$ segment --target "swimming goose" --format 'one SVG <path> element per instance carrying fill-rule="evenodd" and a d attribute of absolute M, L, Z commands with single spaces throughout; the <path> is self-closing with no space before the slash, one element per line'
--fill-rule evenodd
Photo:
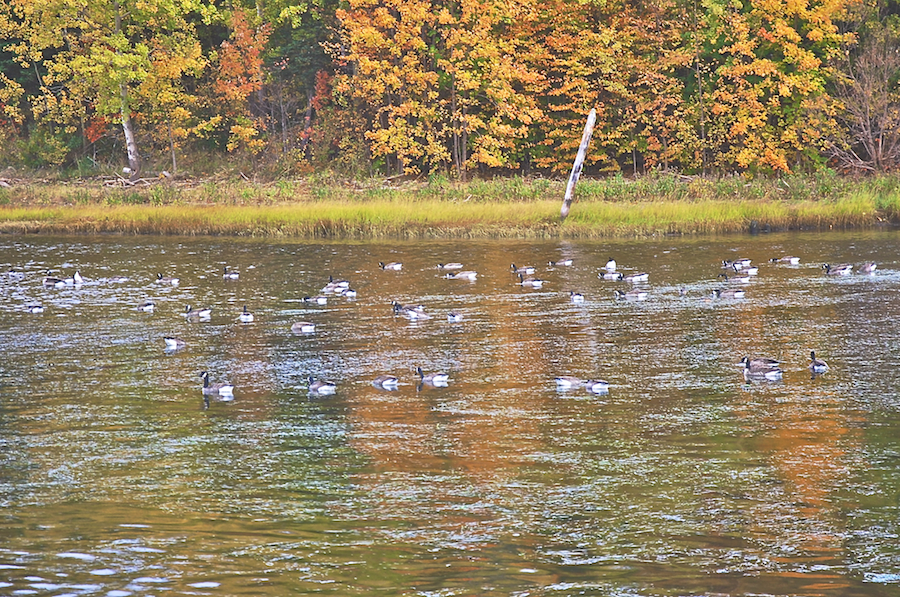
<path fill-rule="evenodd" d="M 186 305 L 184 314 L 186 318 L 191 319 L 209 319 L 211 315 L 211 307 L 197 309 L 193 309 L 190 305 Z"/>
<path fill-rule="evenodd" d="M 431 315 L 425 313 L 424 309 L 421 305 L 415 306 L 403 306 L 398 303 L 393 306 L 394 315 L 401 315 L 412 321 L 422 320 L 431 318 Z"/>
<path fill-rule="evenodd" d="M 468 270 L 451 273 L 446 274 L 445 278 L 450 279 L 461 279 L 465 280 L 474 281 L 477 279 L 477 272 Z"/>
<path fill-rule="evenodd" d="M 424 313 L 425 309 L 423 305 L 405 305 L 395 300 L 391 300 L 391 306 L 396 315 L 396 313 L 402 310 L 414 310 L 419 312 Z"/>
<path fill-rule="evenodd" d="M 210 384 L 209 381 L 209 376 L 208 372 L 204 371 L 199 374 L 203 381 L 203 386 L 202 391 L 204 395 L 216 395 L 225 398 L 233 398 L 233 393 L 234 385 L 222 383 Z"/>
<path fill-rule="evenodd" d="M 57 288 L 58 289 L 65 288 L 66 284 L 65 280 L 55 277 L 51 276 L 48 270 L 48 275 L 44 278 L 42 283 L 44 286 Z"/>
<path fill-rule="evenodd" d="M 463 320 L 463 316 L 459 313 L 452 311 L 448 313 L 447 318 L 449 322 L 454 323 L 460 322 Z"/>
<path fill-rule="evenodd" d="M 512 273 L 520 275 L 520 276 L 525 275 L 531 275 L 535 273 L 535 269 L 533 266 L 529 266 L 517 267 L 513 262 L 510 267 Z"/>
<path fill-rule="evenodd" d="M 611 271 L 615 271 L 617 268 L 617 264 L 614 258 L 610 257 L 604 267 L 606 270 Z"/>
<path fill-rule="evenodd" d="M 27 305 L 26 308 L 29 313 L 35 314 L 39 314 L 44 312 L 44 307 L 39 304 L 33 304 L 31 305 Z"/>
<path fill-rule="evenodd" d="M 615 297 L 618 299 L 635 300 L 645 300 L 648 296 L 648 292 L 636 289 L 634 289 L 629 291 L 625 292 L 618 290 L 614 290 Z"/>
<path fill-rule="evenodd" d="M 402 263 L 398 262 L 388 262 L 390 263 L 379 262 L 379 266 L 384 270 L 400 271 L 402 268 Z"/>
<path fill-rule="evenodd" d="M 815 351 L 811 351 L 810 355 L 811 361 L 809 365 L 809 369 L 815 374 L 821 374 L 826 372 L 829 368 L 828 364 L 823 360 L 816 357 Z"/>
<path fill-rule="evenodd" d="M 758 275 L 759 268 L 756 266 L 749 266 L 740 267 L 734 264 L 733 268 L 735 272 L 749 276 L 753 276 Z"/>
<path fill-rule="evenodd" d="M 340 295 L 346 298 L 357 298 L 357 291 L 349 287 L 345 287 L 338 291 Z"/>
<path fill-rule="evenodd" d="M 157 273 L 157 283 L 167 284 L 175 286 L 179 285 L 180 280 L 176 277 L 164 277 L 162 273 Z"/>
<path fill-rule="evenodd" d="M 712 291 L 711 298 L 734 298 L 736 299 L 745 297 L 745 291 L 740 289 L 732 288 L 725 289 L 716 289 Z"/>
<path fill-rule="evenodd" d="M 865 262 L 859 267 L 859 271 L 862 273 L 874 274 L 874 273 L 877 268 L 877 264 L 874 262 Z"/>
<path fill-rule="evenodd" d="M 562 375 L 555 378 L 555 382 L 558 389 L 570 389 L 584 386 L 586 380 L 579 378 L 571 376 Z"/>
<path fill-rule="evenodd" d="M 738 275 L 734 275 L 730 276 L 725 273 L 720 273 L 716 278 L 724 278 L 726 282 L 747 284 L 751 282 L 751 279 L 749 275 L 741 275 L 738 269 Z"/>
<path fill-rule="evenodd" d="M 571 302 L 576 303 L 584 303 L 584 294 L 573 291 L 570 291 L 569 294 Z"/>
<path fill-rule="evenodd" d="M 563 259 L 555 261 L 551 261 L 547 264 L 551 267 L 566 266 L 570 266 L 574 263 L 572 259 Z"/>
<path fill-rule="evenodd" d="M 179 338 L 175 337 L 168 336 L 163 338 L 165 343 L 165 350 L 170 351 L 178 350 L 185 347 L 185 342 Z"/>
<path fill-rule="evenodd" d="M 442 372 L 437 372 L 426 374 L 424 372 L 420 366 L 417 366 L 416 371 L 420 378 L 420 383 L 432 385 L 446 385 L 449 380 L 449 375 Z"/>
<path fill-rule="evenodd" d="M 84 279 L 77 270 L 73 273 L 73 277 L 71 280 L 71 285 L 80 285 L 84 283 Z M 67 285 L 69 282 L 69 280 L 67 280 Z"/>
<path fill-rule="evenodd" d="M 451 262 L 449 263 L 439 263 L 437 267 L 443 270 L 450 270 L 461 269 L 465 266 L 461 263 L 457 262 Z"/>
<path fill-rule="evenodd" d="M 399 379 L 396 376 L 384 374 L 376 377 L 373 381 L 373 385 L 380 387 L 384 389 L 397 389 L 399 383 Z"/>
<path fill-rule="evenodd" d="M 827 276 L 828 275 L 847 275 L 852 273 L 853 265 L 849 264 L 831 265 L 826 263 L 822 266 Z"/>
<path fill-rule="evenodd" d="M 620 272 L 612 271 L 599 272 L 598 277 L 607 280 L 621 281 L 624 277 L 624 274 Z"/>
<path fill-rule="evenodd" d="M 299 333 L 306 334 L 315 332 L 315 324 L 311 322 L 303 321 L 293 323 L 291 327 L 291 331 L 296 334 Z"/>
<path fill-rule="evenodd" d="M 524 287 L 538 288 L 542 287 L 544 281 L 542 279 L 534 278 L 526 278 L 521 274 L 518 275 L 520 281 L 518 284 Z"/>
<path fill-rule="evenodd" d="M 768 380 L 775 381 L 782 379 L 783 372 L 777 365 L 777 361 L 770 359 L 763 358 L 757 359 L 750 359 L 746 357 L 741 361 L 744 365 L 743 374 L 746 381 L 752 378 L 763 378 Z"/>
<path fill-rule="evenodd" d="M 601 394 L 608 393 L 610 385 L 608 381 L 596 379 L 591 379 L 584 382 L 584 385 L 587 390 L 594 393 Z"/>
<path fill-rule="evenodd" d="M 328 283 L 322 288 L 321 292 L 326 293 L 331 293 L 340 292 L 345 289 L 349 288 L 350 284 L 348 280 L 334 280 L 330 274 Z"/>
<path fill-rule="evenodd" d="M 304 297 L 303 300 L 304 302 L 314 304 L 323 305 L 327 304 L 328 297 L 323 295 L 317 295 L 312 297 L 308 296 Z"/>
<path fill-rule="evenodd" d="M 782 257 L 769 259 L 773 263 L 786 263 L 792 265 L 798 265 L 800 262 L 800 258 L 793 256 L 784 256 Z"/>
<path fill-rule="evenodd" d="M 254 321 L 254 315 L 248 311 L 246 306 L 244 304 L 243 309 L 239 315 L 239 320 L 244 323 L 249 323 Z"/>
<path fill-rule="evenodd" d="M 227 266 L 224 266 L 223 274 L 223 278 L 227 280 L 235 280 L 239 279 L 239 273 L 235 271 L 229 271 Z"/>
<path fill-rule="evenodd" d="M 321 395 L 334 393 L 336 389 L 336 383 L 329 381 L 315 380 L 313 376 L 308 376 L 308 391 L 312 393 L 322 394 Z"/>
<path fill-rule="evenodd" d="M 733 260 L 722 260 L 722 267 L 728 269 L 740 269 L 750 267 L 751 259 L 745 258 L 740 258 Z"/>
<path fill-rule="evenodd" d="M 145 301 L 137 306 L 137 311 L 147 312 L 149 313 L 154 311 L 156 305 L 151 301 Z"/>
<path fill-rule="evenodd" d="M 649 274 L 644 272 L 633 273 L 633 274 L 624 275 L 619 279 L 621 280 L 634 283 L 641 282 L 645 282 L 649 280 Z"/>

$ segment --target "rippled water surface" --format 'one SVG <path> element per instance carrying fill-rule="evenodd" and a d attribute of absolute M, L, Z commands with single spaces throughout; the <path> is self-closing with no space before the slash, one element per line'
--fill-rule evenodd
<path fill-rule="evenodd" d="M 0 595 L 361 595 L 793 595 L 868 596 L 900 594 L 900 381 L 900 236 L 894 231 L 603 242 L 516 242 L 316 243 L 206 238 L 0 236 Z M 623 273 L 649 272 L 646 300 L 615 300 L 613 292 L 633 285 L 599 278 L 610 256 Z M 737 362 L 746 355 L 778 358 L 784 370 L 782 382 L 745 380 Z M 722 259 L 751 258 L 760 270 L 747 284 L 720 278 Z M 324 306 L 302 300 L 319 293 L 330 275 L 352 282 L 357 298 L 331 295 Z M 558 375 L 608 380 L 609 393 L 556 389 Z M 234 400 L 202 399 L 200 372 L 234 385 Z M 826 276 L 821 264 L 878 262 L 875 275 Z M 445 279 L 436 264 L 457 261 L 479 274 L 475 282 Z M 391 301 L 424 305 L 429 318 L 415 321 L 392 313 Z M 446 388 L 417 384 L 415 366 L 451 375 Z M 509 267 L 535 265 L 542 288 L 521 287 Z M 85 283 L 57 289 L 41 285 L 48 270 L 63 278 L 80 271 Z M 334 395 L 309 395 L 309 376 L 337 382 Z M 813 377 L 808 368 L 810 350 L 831 364 L 828 373 Z M 186 305 L 214 307 L 208 322 L 184 318 Z M 713 289 L 744 287 L 746 298 L 712 298 Z M 371 383 L 381 373 L 401 378 L 395 391 Z M 291 324 L 304 319 L 317 324 L 312 334 L 292 334 Z M 186 347 L 167 353 L 162 337 L 180 336 Z M 800 256 L 799 266 L 768 262 L 782 255 Z M 181 278 L 178 287 L 155 282 L 157 273 Z M 382 271 L 378 262 L 403 262 L 402 271 Z M 244 304 L 256 317 L 250 324 L 237 319 Z M 225 265 L 241 273 L 237 281 L 222 278 Z M 156 303 L 153 314 L 136 309 L 146 299 Z M 570 290 L 585 294 L 581 304 L 570 300 Z M 44 313 L 29 313 L 25 306 L 41 303 Z M 573 265 L 550 267 L 548 262 L 565 258 Z"/>

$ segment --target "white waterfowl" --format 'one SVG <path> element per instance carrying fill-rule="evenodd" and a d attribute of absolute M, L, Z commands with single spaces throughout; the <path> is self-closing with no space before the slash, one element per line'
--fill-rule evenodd
<path fill-rule="evenodd" d="M 185 347 L 185 342 L 179 338 L 175 337 L 167 336 L 163 338 L 165 343 L 165 350 L 171 351 L 178 350 Z"/>
<path fill-rule="evenodd" d="M 160 283 L 174 286 L 178 286 L 180 282 L 179 278 L 175 277 L 171 277 L 167 276 L 165 278 L 162 273 L 157 273 L 157 282 Z"/>
<path fill-rule="evenodd" d="M 402 268 L 402 262 L 391 262 L 387 263 L 383 262 L 379 262 L 379 266 L 380 266 L 382 270 L 400 271 Z"/>
<path fill-rule="evenodd" d="M 227 280 L 235 280 L 239 279 L 239 272 L 233 271 L 229 271 L 228 266 L 224 266 L 223 273 L 223 278 Z"/>
<path fill-rule="evenodd" d="M 254 315 L 248 311 L 246 306 L 244 304 L 243 309 L 239 315 L 240 322 L 245 323 L 249 323 L 254 321 Z"/>
<path fill-rule="evenodd" d="M 307 334 L 315 332 L 315 324 L 311 322 L 306 321 L 294 322 L 291 327 L 291 331 L 296 334 L 298 333 Z"/>
<path fill-rule="evenodd" d="M 823 360 L 816 357 L 815 351 L 811 351 L 810 356 L 811 361 L 809 365 L 809 369 L 815 374 L 821 374 L 827 372 L 829 368 L 828 364 Z"/>
<path fill-rule="evenodd" d="M 324 395 L 329 394 L 334 394 L 336 389 L 336 383 L 329 381 L 317 380 L 312 376 L 308 376 L 308 392 Z"/>
<path fill-rule="evenodd" d="M 203 386 L 202 390 L 203 394 L 207 396 L 211 395 L 229 399 L 234 397 L 233 396 L 234 385 L 223 383 L 209 384 L 209 373 L 204 371 L 199 375 L 203 380 Z"/>
<path fill-rule="evenodd" d="M 150 313 L 154 311 L 156 305 L 151 301 L 145 301 L 137 306 L 138 311 Z"/>
<path fill-rule="evenodd" d="M 421 366 L 417 366 L 416 371 L 420 378 L 420 383 L 432 385 L 446 385 L 449 381 L 449 375 L 442 372 L 436 372 L 425 374 Z"/>

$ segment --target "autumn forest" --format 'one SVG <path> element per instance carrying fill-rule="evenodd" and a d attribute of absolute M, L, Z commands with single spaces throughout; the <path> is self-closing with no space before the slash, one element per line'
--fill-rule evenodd
<path fill-rule="evenodd" d="M 900 6 L 891 0 L 511 0 L 233 0 L 0 0 L 0 167 L 57 168 L 130 168 L 131 175 L 180 168 L 200 160 L 243 160 L 272 175 L 330 170 L 352 175 L 445 175 L 461 179 L 486 174 L 558 174 L 570 168 L 587 112 L 596 107 L 597 121 L 586 169 L 594 173 L 641 173 L 656 169 L 693 174 L 775 174 L 833 169 L 839 172 L 890 172 L 900 166 Z"/>

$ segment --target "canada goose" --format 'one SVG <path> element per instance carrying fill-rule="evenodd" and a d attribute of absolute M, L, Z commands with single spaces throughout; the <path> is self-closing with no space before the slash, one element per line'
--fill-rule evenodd
<path fill-rule="evenodd" d="M 73 277 L 71 280 L 73 285 L 80 285 L 84 283 L 84 279 L 77 270 L 73 273 Z M 67 282 L 68 284 L 68 279 Z"/>
<path fill-rule="evenodd" d="M 463 316 L 459 313 L 452 311 L 448 313 L 447 318 L 449 322 L 454 323 L 460 322 L 463 320 Z"/>
<path fill-rule="evenodd" d="M 756 266 L 752 266 L 738 267 L 736 264 L 733 268 L 735 272 L 749 276 L 753 276 L 758 275 L 759 268 Z"/>
<path fill-rule="evenodd" d="M 793 256 L 784 256 L 782 257 L 769 259 L 773 263 L 786 263 L 792 265 L 798 265 L 800 262 L 800 258 Z"/>
<path fill-rule="evenodd" d="M 391 300 L 391 305 L 394 312 L 396 315 L 399 311 L 406 310 L 413 310 L 422 313 L 426 312 L 424 306 L 420 304 L 418 305 L 406 305 L 402 304 L 395 300 Z"/>
<path fill-rule="evenodd" d="M 340 295 L 346 298 L 357 298 L 357 291 L 351 288 L 347 287 L 343 288 L 339 291 Z"/>
<path fill-rule="evenodd" d="M 31 305 L 27 305 L 26 308 L 29 313 L 35 314 L 39 314 L 44 312 L 44 307 L 39 304 L 33 304 Z"/>
<path fill-rule="evenodd" d="M 617 268 L 617 264 L 614 258 L 610 257 L 604 267 L 606 270 L 611 271 L 615 271 Z"/>
<path fill-rule="evenodd" d="M 65 288 L 66 284 L 65 280 L 50 275 L 50 273 L 48 270 L 48 276 L 44 277 L 42 282 L 43 286 L 56 288 L 58 289 Z"/>
<path fill-rule="evenodd" d="M 542 287 L 544 281 L 542 279 L 534 278 L 526 278 L 521 274 L 518 275 L 520 281 L 518 284 L 524 287 L 538 288 Z"/>
<path fill-rule="evenodd" d="M 308 376 L 308 391 L 312 393 L 323 394 L 333 394 L 336 389 L 336 383 L 329 381 L 315 380 L 313 376 Z"/>
<path fill-rule="evenodd" d="M 306 334 L 315 332 L 315 324 L 311 322 L 303 321 L 293 323 L 291 327 L 291 331 L 296 334 L 301 333 Z"/>
<path fill-rule="evenodd" d="M 222 383 L 210 384 L 209 381 L 209 376 L 208 372 L 204 371 L 199 374 L 203 381 L 203 387 L 202 391 L 204 395 L 217 395 L 224 398 L 233 398 L 233 392 L 234 386 L 229 384 Z"/>
<path fill-rule="evenodd" d="M 240 322 L 245 323 L 249 323 L 254 321 L 254 315 L 248 311 L 246 306 L 244 304 L 243 309 L 239 315 Z"/>
<path fill-rule="evenodd" d="M 165 350 L 170 351 L 178 350 L 185 347 L 185 342 L 179 338 L 175 337 L 168 336 L 163 338 L 165 343 Z"/>
<path fill-rule="evenodd" d="M 551 267 L 570 266 L 573 264 L 573 259 L 562 259 L 555 261 L 551 261 L 547 264 Z"/>
<path fill-rule="evenodd" d="M 477 272 L 468 270 L 451 273 L 446 274 L 445 278 L 450 279 L 461 279 L 465 280 L 474 281 L 477 279 Z"/>
<path fill-rule="evenodd" d="M 874 262 L 865 262 L 859 267 L 859 271 L 862 273 L 874 274 L 874 273 L 877 268 L 877 264 Z"/>
<path fill-rule="evenodd" d="M 227 280 L 235 280 L 239 279 L 239 273 L 235 271 L 229 271 L 227 266 L 224 266 L 223 273 L 223 278 Z"/>
<path fill-rule="evenodd" d="M 584 382 L 584 385 L 587 390 L 594 393 L 601 394 L 608 393 L 610 385 L 608 381 L 596 379 L 591 379 Z"/>
<path fill-rule="evenodd" d="M 186 305 L 184 314 L 186 318 L 191 319 L 209 319 L 211 315 L 211 307 L 197 309 L 193 309 L 190 305 Z"/>
<path fill-rule="evenodd" d="M 398 262 L 388 262 L 390 263 L 379 262 L 379 266 L 380 266 L 382 270 L 400 271 L 402 268 L 402 263 Z"/>
<path fill-rule="evenodd" d="M 745 291 L 740 289 L 732 288 L 728 288 L 724 289 L 716 289 L 712 291 L 711 298 L 732 298 L 736 299 L 745 297 Z"/>
<path fill-rule="evenodd" d="M 323 295 L 317 295 L 312 297 L 308 296 L 304 297 L 303 301 L 307 303 L 314 304 L 323 305 L 327 304 L 328 297 Z"/>
<path fill-rule="evenodd" d="M 384 374 L 376 377 L 373 381 L 373 385 L 380 387 L 384 389 L 396 389 L 398 386 L 399 380 L 396 376 Z"/>
<path fill-rule="evenodd" d="M 348 280 L 334 280 L 330 274 L 328 283 L 322 288 L 321 292 L 328 294 L 329 293 L 333 293 L 340 292 L 345 289 L 349 288 L 350 284 Z"/>
<path fill-rule="evenodd" d="M 809 369 L 815 374 L 821 374 L 826 372 L 829 368 L 828 364 L 823 360 L 816 357 L 815 351 L 811 351 L 810 356 L 811 361 L 809 365 Z"/>
<path fill-rule="evenodd" d="M 157 273 L 157 283 L 168 284 L 174 286 L 179 285 L 180 280 L 176 277 L 164 277 L 162 273 Z"/>
<path fill-rule="evenodd" d="M 621 280 L 634 283 L 641 282 L 645 282 L 649 280 L 649 274 L 644 272 L 635 273 L 622 276 L 620 279 Z"/>
<path fill-rule="evenodd" d="M 439 263 L 437 267 L 443 270 L 452 270 L 461 269 L 465 266 L 461 263 L 457 262 L 451 262 L 449 263 Z"/>
<path fill-rule="evenodd" d="M 743 374 L 746 381 L 752 378 L 766 379 L 772 381 L 782 380 L 783 372 L 777 365 L 777 361 L 763 358 L 759 359 L 750 359 L 745 356 L 742 362 L 744 365 Z"/>
<path fill-rule="evenodd" d="M 852 273 L 853 265 L 849 264 L 831 265 L 826 263 L 822 266 L 827 276 L 828 275 L 847 275 Z"/>
<path fill-rule="evenodd" d="M 421 305 L 415 306 L 406 306 L 396 303 L 393 308 L 395 315 L 401 315 L 412 321 L 422 320 L 431 318 L 431 315 L 427 314 Z"/>
<path fill-rule="evenodd" d="M 749 275 L 742 275 L 738 269 L 737 275 L 729 275 L 725 273 L 720 273 L 716 278 L 724 278 L 726 282 L 746 284 L 750 283 L 751 279 Z"/>
<path fill-rule="evenodd" d="M 618 290 L 614 290 L 615 297 L 618 299 L 635 300 L 639 301 L 644 300 L 648 297 L 648 293 L 645 291 L 635 289 L 625 292 Z"/>
<path fill-rule="evenodd" d="M 513 262 L 510 267 L 512 273 L 522 276 L 523 275 L 531 275 L 535 273 L 535 268 L 532 266 L 527 266 L 517 267 Z"/>
<path fill-rule="evenodd" d="M 575 377 L 562 375 L 564 376 L 558 376 L 555 378 L 555 382 L 558 389 L 570 389 L 583 386 L 586 380 Z"/>
<path fill-rule="evenodd" d="M 584 294 L 573 291 L 570 291 L 569 294 L 571 302 L 576 303 L 584 303 Z"/>
<path fill-rule="evenodd" d="M 612 271 L 599 272 L 598 277 L 607 280 L 621 281 L 624 277 L 624 274 L 620 272 Z"/>
<path fill-rule="evenodd" d="M 432 385 L 446 385 L 449 380 L 449 375 L 442 372 L 437 372 L 426 374 L 419 365 L 416 369 L 416 373 L 419 375 L 421 383 Z"/>
<path fill-rule="evenodd" d="M 145 301 L 137 306 L 137 310 L 140 311 L 149 313 L 154 311 L 156 305 L 151 301 Z"/>
<path fill-rule="evenodd" d="M 740 258 L 733 260 L 722 260 L 722 267 L 728 269 L 740 269 L 750 267 L 751 259 L 745 258 Z"/>

